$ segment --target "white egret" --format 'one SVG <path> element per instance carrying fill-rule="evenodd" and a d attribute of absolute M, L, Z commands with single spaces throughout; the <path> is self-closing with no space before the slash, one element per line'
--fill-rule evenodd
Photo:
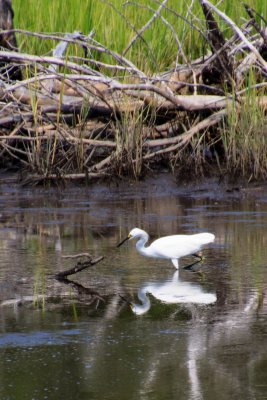
<path fill-rule="evenodd" d="M 156 240 L 146 247 L 145 246 L 149 239 L 149 235 L 145 231 L 138 228 L 133 228 L 130 232 L 128 236 L 117 245 L 117 247 L 121 246 L 126 240 L 130 240 L 135 238 L 139 238 L 136 244 L 137 251 L 144 256 L 171 260 L 175 268 L 179 269 L 179 258 L 191 255 L 198 257 L 199 261 L 203 258 L 200 255 L 196 254 L 202 247 L 202 246 L 213 242 L 215 238 L 214 234 L 210 233 L 200 233 L 189 235 L 175 235 L 163 237 Z"/>

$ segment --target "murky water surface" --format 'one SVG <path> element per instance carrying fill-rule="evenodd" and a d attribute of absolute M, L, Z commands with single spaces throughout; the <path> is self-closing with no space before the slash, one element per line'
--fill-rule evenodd
<path fill-rule="evenodd" d="M 22 188 L 2 183 L 0 189 L 0 400 L 83 399 L 177 399 L 184 400 L 217 399 L 267 399 L 267 304 L 266 300 L 267 264 L 267 189 L 259 189 L 226 191 L 225 187 L 214 182 L 188 187 L 176 185 L 171 177 L 163 175 L 160 179 L 138 184 L 112 185 L 97 185 L 87 188 L 76 187 L 61 189 Z M 137 254 L 133 242 L 129 242 L 117 250 L 116 245 L 134 226 L 145 228 L 153 238 L 170 234 L 209 231 L 215 233 L 217 240 L 204 251 L 205 259 L 195 267 L 196 272 L 180 270 L 179 277 L 169 261 L 145 258 Z M 94 257 L 105 256 L 104 260 L 93 267 L 70 277 L 74 282 L 93 290 L 94 294 L 77 292 L 77 286 L 55 280 L 53 274 L 76 265 L 77 260 L 61 257 L 89 251 Z M 192 261 L 190 257 L 180 261 L 182 266 Z M 136 305 L 131 309 L 127 301 Z"/>

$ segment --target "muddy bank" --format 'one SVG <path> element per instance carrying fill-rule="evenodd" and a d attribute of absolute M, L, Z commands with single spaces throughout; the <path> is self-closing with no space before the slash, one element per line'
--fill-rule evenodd
<path fill-rule="evenodd" d="M 252 196 L 264 200 L 267 189 L 267 181 L 250 181 L 241 177 L 235 178 L 218 174 L 208 177 L 203 177 L 185 176 L 182 178 L 173 173 L 166 171 L 151 172 L 147 173 L 143 179 L 136 180 L 129 178 L 120 178 L 116 177 L 107 179 L 103 178 L 100 180 L 94 180 L 90 182 L 89 186 L 83 181 L 76 181 L 61 182 L 57 185 L 53 184 L 45 187 L 40 186 L 24 185 L 21 181 L 21 175 L 17 172 L 8 172 L 4 170 L 0 170 L 0 187 L 5 188 L 9 186 L 15 191 L 22 192 L 32 190 L 37 193 L 48 190 L 54 191 L 80 189 L 89 190 L 92 195 L 116 197 L 118 193 L 127 193 L 133 197 L 162 196 L 169 195 L 185 196 L 189 196 L 225 199 L 234 196 Z"/>

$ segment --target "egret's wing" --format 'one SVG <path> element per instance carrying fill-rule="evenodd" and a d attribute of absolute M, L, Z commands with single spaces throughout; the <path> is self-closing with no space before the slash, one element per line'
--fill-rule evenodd
<path fill-rule="evenodd" d="M 150 246 L 150 250 L 151 256 L 164 258 L 175 259 L 188 255 L 192 254 L 200 250 L 201 246 L 208 243 L 212 242 L 214 239 L 214 235 L 207 233 L 199 233 L 201 234 L 189 235 L 178 235 L 168 236 L 155 240 Z"/>
<path fill-rule="evenodd" d="M 153 253 L 155 257 L 160 257 L 164 258 L 175 259 L 179 258 L 186 254 L 190 253 L 192 246 L 190 242 L 187 235 L 174 235 L 172 236 L 168 236 L 160 238 L 154 241 L 150 246 L 150 252 L 154 252 Z"/>

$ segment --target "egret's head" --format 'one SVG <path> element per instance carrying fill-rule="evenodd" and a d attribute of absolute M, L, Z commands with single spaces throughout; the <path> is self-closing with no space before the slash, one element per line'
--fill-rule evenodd
<path fill-rule="evenodd" d="M 138 228 L 133 228 L 125 239 L 124 239 L 116 246 L 119 247 L 125 242 L 128 240 L 129 240 L 140 237 L 148 237 L 147 233 L 144 231 Z"/>
<path fill-rule="evenodd" d="M 132 239 L 140 237 L 147 236 L 146 232 L 138 228 L 133 228 L 130 232 L 128 236 L 128 239 Z"/>

